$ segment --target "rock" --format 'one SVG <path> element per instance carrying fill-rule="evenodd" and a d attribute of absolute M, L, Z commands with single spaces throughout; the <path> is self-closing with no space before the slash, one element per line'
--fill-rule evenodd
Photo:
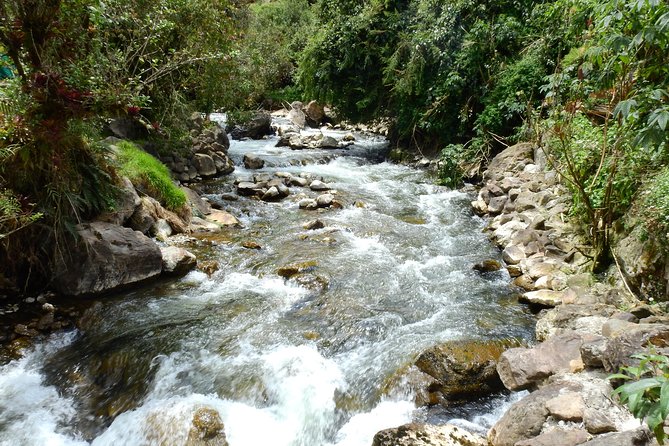
<path fill-rule="evenodd" d="M 227 211 L 219 210 L 213 210 L 206 218 L 207 220 L 215 223 L 222 226 L 241 226 L 240 221 L 234 216 Z"/>
<path fill-rule="evenodd" d="M 422 372 L 430 376 L 436 380 L 428 387 L 428 392 L 437 395 L 429 399 L 444 402 L 455 400 L 471 399 L 494 392 L 503 388 L 496 370 L 496 363 L 503 351 L 512 346 L 519 345 L 516 341 L 507 340 L 485 341 L 452 341 L 428 349 L 419 356 L 415 364 Z"/>
<path fill-rule="evenodd" d="M 70 242 L 64 249 L 65 256 L 54 267 L 54 289 L 65 295 L 76 295 L 97 294 L 140 282 L 159 275 L 162 270 L 162 256 L 159 247 L 150 239 L 139 232 L 126 228 L 103 222 L 76 225 L 76 232 L 80 239 L 76 242 Z"/>
<path fill-rule="evenodd" d="M 512 245 L 505 248 L 502 253 L 502 257 L 505 262 L 509 265 L 516 265 L 526 258 L 525 252 L 521 247 Z"/>
<path fill-rule="evenodd" d="M 167 275 L 180 276 L 186 274 L 196 267 L 197 261 L 195 255 L 182 248 L 170 246 L 168 247 L 161 247 L 160 249 L 162 256 L 162 273 Z"/>
<path fill-rule="evenodd" d="M 334 198 L 335 197 L 331 194 L 323 194 L 318 196 L 316 200 L 318 207 L 325 208 L 323 207 L 328 207 L 332 205 Z"/>
<path fill-rule="evenodd" d="M 494 259 L 487 259 L 483 261 L 474 265 L 473 268 L 475 270 L 483 273 L 488 272 L 492 272 L 500 270 L 502 266 L 500 262 Z"/>
<path fill-rule="evenodd" d="M 497 370 L 502 381 L 507 389 L 515 391 L 529 388 L 557 373 L 578 371 L 584 367 L 580 353 L 580 348 L 584 341 L 590 340 L 591 336 L 574 333 L 565 333 L 553 337 L 533 348 L 512 348 L 501 354 L 497 366 Z"/>
<path fill-rule="evenodd" d="M 586 408 L 584 412 L 583 421 L 585 427 L 588 432 L 592 434 L 599 434 L 616 431 L 616 425 L 607 415 L 599 410 L 592 408 Z"/>
<path fill-rule="evenodd" d="M 261 187 L 259 187 L 256 183 L 250 182 L 241 182 L 237 184 L 237 191 L 239 195 L 246 196 L 251 196 L 265 193 L 265 190 Z"/>
<path fill-rule="evenodd" d="M 308 123 L 313 127 L 319 127 L 325 117 L 324 108 L 315 101 L 311 100 L 307 105 L 304 110 L 306 117 Z"/>
<path fill-rule="evenodd" d="M 265 163 L 263 159 L 254 154 L 244 154 L 243 160 L 244 166 L 248 169 L 259 169 L 263 168 Z"/>
<path fill-rule="evenodd" d="M 601 336 L 584 343 L 581 346 L 581 357 L 586 367 L 593 368 L 603 368 L 603 359 L 607 346 L 607 339 Z"/>
<path fill-rule="evenodd" d="M 523 170 L 526 165 L 533 161 L 534 153 L 534 146 L 529 143 L 521 143 L 507 148 L 493 158 L 489 164 L 487 173 L 490 172 L 518 172 Z M 484 179 L 489 177 L 484 174 Z"/>
<path fill-rule="evenodd" d="M 278 201 L 283 197 L 279 190 L 276 186 L 272 186 L 262 195 L 261 199 L 264 201 Z"/>
<path fill-rule="evenodd" d="M 272 133 L 271 126 L 271 114 L 261 111 L 256 113 L 250 121 L 241 125 L 239 125 L 232 129 L 231 136 L 233 139 L 238 140 L 245 138 L 258 139 L 262 139 L 263 137 Z"/>
<path fill-rule="evenodd" d="M 166 220 L 160 217 L 156 222 L 150 229 L 150 234 L 159 240 L 164 241 L 173 234 L 172 228 Z"/>
<path fill-rule="evenodd" d="M 109 124 L 109 129 L 114 136 L 123 140 L 140 140 L 148 138 L 148 131 L 146 127 L 137 120 L 130 117 L 114 118 Z"/>
<path fill-rule="evenodd" d="M 488 446 L 485 439 L 455 426 L 449 425 L 433 425 L 412 423 L 395 428 L 389 429 L 378 432 L 373 439 L 372 446 Z"/>
<path fill-rule="evenodd" d="M 201 218 L 211 213 L 211 207 L 210 203 L 204 200 L 193 190 L 185 186 L 181 186 L 181 190 L 185 193 L 188 200 L 193 211 L 193 214 Z"/>
<path fill-rule="evenodd" d="M 246 248 L 247 249 L 258 250 L 262 249 L 261 245 L 260 245 L 256 242 L 247 240 L 242 242 L 242 247 Z"/>
<path fill-rule="evenodd" d="M 328 280 L 322 276 L 306 272 L 307 273 L 298 273 L 292 276 L 290 280 L 294 282 L 299 286 L 306 289 L 316 293 L 321 293 L 328 288 L 329 284 Z"/>
<path fill-rule="evenodd" d="M 216 165 L 213 159 L 209 155 L 198 153 L 196 153 L 193 157 L 192 161 L 193 165 L 197 171 L 199 176 L 203 178 L 213 177 L 217 174 L 217 170 Z"/>
<path fill-rule="evenodd" d="M 218 152 L 211 155 L 216 167 L 217 174 L 222 175 L 226 175 L 234 172 L 235 168 L 234 164 L 230 157 L 222 152 Z"/>
<path fill-rule="evenodd" d="M 495 197 L 491 198 L 487 206 L 489 213 L 494 215 L 498 214 L 503 211 L 505 205 L 508 199 L 506 196 Z"/>
<path fill-rule="evenodd" d="M 474 211 L 477 215 L 482 216 L 486 215 L 488 212 L 488 208 L 486 203 L 482 200 L 471 201 L 471 205 Z"/>
<path fill-rule="evenodd" d="M 571 392 L 565 392 L 549 400 L 545 403 L 547 409 L 550 415 L 559 420 L 579 422 L 583 419 L 585 408 L 583 398 L 579 393 Z"/>
<path fill-rule="evenodd" d="M 114 210 L 98 216 L 98 220 L 115 224 L 122 226 L 127 222 L 134 213 L 136 209 L 140 204 L 141 200 L 132 183 L 127 177 L 122 177 L 120 183 L 119 191 L 114 204 Z"/>
<path fill-rule="evenodd" d="M 561 304 L 564 294 L 563 292 L 542 289 L 537 291 L 530 291 L 525 293 L 520 296 L 519 301 L 525 303 L 549 307 L 554 307 Z"/>
<path fill-rule="evenodd" d="M 313 180 L 310 184 L 309 186 L 311 190 L 316 191 L 326 191 L 331 190 L 329 186 L 323 182 L 319 180 Z"/>
<path fill-rule="evenodd" d="M 530 439 L 517 442 L 514 446 L 575 446 L 580 445 L 588 441 L 592 437 L 587 431 L 580 429 L 556 429 Z"/>
<path fill-rule="evenodd" d="M 303 262 L 286 265 L 277 269 L 276 272 L 279 276 L 286 278 L 290 278 L 300 273 L 310 272 L 314 270 L 317 266 L 317 262 L 313 261 L 306 261 L 308 262 Z"/>
<path fill-rule="evenodd" d="M 307 230 L 312 230 L 321 229 L 325 227 L 325 225 L 322 221 L 317 219 L 318 220 L 314 220 L 310 221 L 303 225 L 303 228 Z"/>
<path fill-rule="evenodd" d="M 193 416 L 191 428 L 185 446 L 228 446 L 224 429 L 224 425 L 218 412 L 214 408 L 205 407 L 196 410 Z"/>
<path fill-rule="evenodd" d="M 315 210 L 319 208 L 318 202 L 314 199 L 307 198 L 300 201 L 299 201 L 298 205 L 300 209 L 313 210 Z"/>
<path fill-rule="evenodd" d="M 291 109 L 288 114 L 288 119 L 296 126 L 302 130 L 306 125 L 306 114 L 302 111 L 303 105 L 300 101 L 295 101 L 289 105 L 291 105 Z"/>
<path fill-rule="evenodd" d="M 645 300 L 652 298 L 658 301 L 666 300 L 669 276 L 665 273 L 668 260 L 661 242 L 652 237 L 648 237 L 643 224 L 638 223 L 630 232 L 628 236 L 621 240 L 616 248 L 616 254 L 627 281 L 633 289 L 638 290 L 638 294 Z"/>
<path fill-rule="evenodd" d="M 220 267 L 217 261 L 198 261 L 198 262 L 197 266 L 199 270 L 210 276 L 220 269 Z"/>
<path fill-rule="evenodd" d="M 336 139 L 330 136 L 324 136 L 318 141 L 317 146 L 318 148 L 329 149 L 334 148 L 338 148 L 338 143 Z"/>
<path fill-rule="evenodd" d="M 615 311 L 614 307 L 603 304 L 569 304 L 567 305 L 561 305 L 547 311 L 543 315 L 537 322 L 536 329 L 536 336 L 538 340 L 544 340 L 558 333 L 566 331 L 576 331 L 600 335 L 603 324 L 607 321 L 609 316 Z"/>
<path fill-rule="evenodd" d="M 630 325 L 615 336 L 608 340 L 606 349 L 602 357 L 602 362 L 605 370 L 610 373 L 618 373 L 621 367 L 637 365 L 639 360 L 631 358 L 631 356 L 645 350 L 648 346 L 653 345 L 658 354 L 669 355 L 669 326 L 665 325 L 636 324 L 626 323 Z"/>
<path fill-rule="evenodd" d="M 584 444 L 590 446 L 655 446 L 658 444 L 647 427 L 643 426 L 633 430 L 608 434 L 600 435 Z"/>
<path fill-rule="evenodd" d="M 156 204 L 155 200 L 148 197 L 142 197 L 139 204 L 132 215 L 128 222 L 129 227 L 146 235 L 149 234 L 151 227 L 153 227 L 158 219 Z"/>
<path fill-rule="evenodd" d="M 342 139 L 347 142 L 352 142 L 356 140 L 355 136 L 351 133 L 347 133 Z"/>
<path fill-rule="evenodd" d="M 295 186 L 301 187 L 305 187 L 309 184 L 309 180 L 308 180 L 304 178 L 296 177 L 292 177 L 290 180 L 290 185 Z"/>

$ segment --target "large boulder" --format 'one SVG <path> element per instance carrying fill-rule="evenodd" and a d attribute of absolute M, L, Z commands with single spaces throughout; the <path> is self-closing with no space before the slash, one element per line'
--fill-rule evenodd
<path fill-rule="evenodd" d="M 244 166 L 248 169 L 259 169 L 263 168 L 265 163 L 264 160 L 257 155 L 250 153 L 244 155 L 243 160 Z"/>
<path fill-rule="evenodd" d="M 502 381 L 507 389 L 516 391 L 530 388 L 537 385 L 547 378 L 557 373 L 581 371 L 584 366 L 581 356 L 580 349 L 582 344 L 594 336 L 592 335 L 571 332 L 555 336 L 533 348 L 512 348 L 501 354 L 497 366 L 497 370 Z"/>
<path fill-rule="evenodd" d="M 377 433 L 374 437 L 372 446 L 487 446 L 487 442 L 484 438 L 466 431 L 453 425 L 442 425 L 438 426 L 425 424 L 411 423 L 395 428 L 383 430 Z"/>
<path fill-rule="evenodd" d="M 238 140 L 243 138 L 262 139 L 263 137 L 272 133 L 271 126 L 271 116 L 269 113 L 262 111 L 258 111 L 250 121 L 234 127 L 231 132 L 232 139 Z"/>
<path fill-rule="evenodd" d="M 212 177 L 216 175 L 217 171 L 216 165 L 212 157 L 206 154 L 196 153 L 193 158 L 193 165 L 197 171 L 199 176 L 205 178 Z"/>
<path fill-rule="evenodd" d="M 62 294 L 74 296 L 103 293 L 124 286 L 137 283 L 159 275 L 162 270 L 162 255 L 160 249 L 151 239 L 136 231 L 104 222 L 95 222 L 77 225 L 76 230 L 79 239 L 63 248 L 63 257 L 57 262 L 54 270 L 53 283 L 55 289 Z"/>
<path fill-rule="evenodd" d="M 306 116 L 306 120 L 309 125 L 313 127 L 319 127 L 322 123 L 325 117 L 324 108 L 314 100 L 311 100 L 307 105 L 304 110 Z"/>
<path fill-rule="evenodd" d="M 160 248 L 162 256 L 162 270 L 163 274 L 174 276 L 179 276 L 187 274 L 190 271 L 195 268 L 197 261 L 196 256 L 184 249 L 179 247 L 170 246 Z"/>
<path fill-rule="evenodd" d="M 292 123 L 300 129 L 304 128 L 306 124 L 306 116 L 302 109 L 303 107 L 302 102 L 296 101 L 291 104 L 291 110 L 289 111 L 288 118 Z"/>
<path fill-rule="evenodd" d="M 510 347 L 518 347 L 518 342 L 514 340 L 494 340 L 486 341 L 468 340 L 466 341 L 451 341 L 428 349 L 419 356 L 415 364 L 422 372 L 431 376 L 435 380 L 428 386 L 429 401 L 434 403 L 438 402 L 442 403 L 479 397 L 503 389 L 503 385 L 496 370 L 497 361 L 502 353 Z"/>
<path fill-rule="evenodd" d="M 616 251 L 617 257 L 628 282 L 644 299 L 666 300 L 668 287 L 668 277 L 666 273 L 666 266 L 669 262 L 669 257 L 660 242 L 648 236 L 643 225 L 638 224 L 627 237 L 623 238 L 618 244 Z"/>

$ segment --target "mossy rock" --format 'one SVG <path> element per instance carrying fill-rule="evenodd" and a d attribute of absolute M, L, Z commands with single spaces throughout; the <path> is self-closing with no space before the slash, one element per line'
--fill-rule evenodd
<path fill-rule="evenodd" d="M 497 373 L 496 364 L 501 354 L 507 349 L 520 346 L 520 342 L 515 339 L 504 339 L 500 340 L 468 340 L 450 341 L 424 351 L 418 358 L 415 363 L 419 370 L 435 379 L 426 390 L 432 395 L 428 400 L 434 403 L 438 401 L 444 404 L 477 398 L 503 389 L 504 387 Z"/>

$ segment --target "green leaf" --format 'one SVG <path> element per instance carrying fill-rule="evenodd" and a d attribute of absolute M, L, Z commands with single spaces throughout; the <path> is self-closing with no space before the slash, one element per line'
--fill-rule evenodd
<path fill-rule="evenodd" d="M 632 109 L 637 106 L 637 101 L 634 99 L 627 99 L 629 100 L 620 101 L 616 106 L 613 113 L 615 117 L 621 117 L 625 119 L 629 116 Z"/>
<path fill-rule="evenodd" d="M 660 395 L 660 407 L 663 420 L 669 415 L 669 381 L 665 381 L 662 385 Z"/>
<path fill-rule="evenodd" d="M 631 376 L 619 373 L 617 374 L 613 374 L 608 376 L 607 379 L 610 380 L 622 379 L 627 380 L 632 379 L 632 377 Z"/>

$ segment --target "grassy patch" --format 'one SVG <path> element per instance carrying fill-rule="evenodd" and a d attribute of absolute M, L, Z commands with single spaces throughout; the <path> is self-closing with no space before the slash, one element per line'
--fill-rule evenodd
<path fill-rule="evenodd" d="M 186 201 L 186 197 L 183 191 L 178 188 L 172 181 L 170 172 L 161 162 L 132 143 L 127 141 L 123 141 L 118 144 L 119 152 L 118 151 L 119 169 L 121 174 L 128 177 L 134 184 L 145 191 L 149 195 L 156 199 L 164 206 L 173 211 L 177 211 L 185 205 Z"/>

